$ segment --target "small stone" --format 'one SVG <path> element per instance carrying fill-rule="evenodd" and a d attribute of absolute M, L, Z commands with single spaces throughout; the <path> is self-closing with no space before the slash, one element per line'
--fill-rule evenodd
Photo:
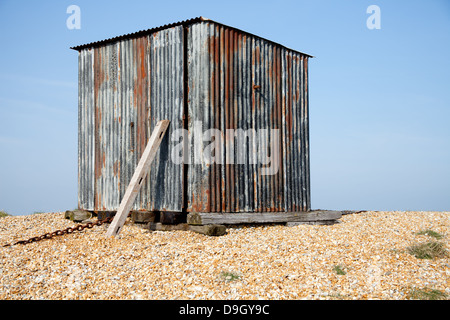
<path fill-rule="evenodd" d="M 81 222 L 84 220 L 90 219 L 92 217 L 92 213 L 88 211 L 82 210 L 77 209 L 77 210 L 72 211 L 69 213 L 68 214 L 66 210 L 66 214 L 70 217 L 69 219 L 75 222 Z"/>
<path fill-rule="evenodd" d="M 66 212 L 65 210 L 64 218 L 66 219 L 73 220 L 73 211 L 67 210 Z"/>
<path fill-rule="evenodd" d="M 218 225 L 212 224 L 210 225 L 191 225 L 189 226 L 189 230 L 210 236 L 221 236 L 225 234 L 226 232 L 226 227 L 223 225 Z"/>

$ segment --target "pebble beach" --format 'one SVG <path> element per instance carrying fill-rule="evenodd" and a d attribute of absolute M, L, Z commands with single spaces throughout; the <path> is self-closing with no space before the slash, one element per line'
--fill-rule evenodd
<path fill-rule="evenodd" d="M 336 225 L 301 225 L 290 227 L 282 225 L 246 225 L 229 227 L 225 235 L 216 238 L 189 231 L 151 231 L 128 220 L 118 237 L 106 238 L 107 224 L 29 244 L 3 247 L 3 245 L 60 229 L 76 226 L 75 222 L 64 219 L 64 212 L 0 217 L 0 300 L 70 299 L 82 300 L 149 299 L 153 300 L 182 299 L 205 300 L 213 299 L 234 300 L 266 299 L 270 300 L 365 299 L 394 300 L 415 299 L 414 292 L 422 290 L 437 290 L 445 300 L 450 297 L 450 257 L 446 255 L 430 259 L 419 259 L 407 250 L 415 244 L 437 241 L 448 251 L 450 232 L 450 212 L 389 212 L 369 211 L 360 213 L 344 215 Z M 431 230 L 441 235 L 438 241 L 424 231 Z"/>

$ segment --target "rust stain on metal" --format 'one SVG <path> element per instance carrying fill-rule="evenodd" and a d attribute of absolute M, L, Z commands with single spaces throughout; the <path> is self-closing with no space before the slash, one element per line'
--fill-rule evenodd
<path fill-rule="evenodd" d="M 117 160 L 114 162 L 113 173 L 114 171 L 114 176 L 118 177 L 119 175 L 120 177 L 120 162 L 121 161 Z"/>

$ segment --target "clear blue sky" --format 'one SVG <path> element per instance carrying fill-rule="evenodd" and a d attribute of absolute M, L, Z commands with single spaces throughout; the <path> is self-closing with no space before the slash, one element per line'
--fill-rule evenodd
<path fill-rule="evenodd" d="M 314 56 L 310 64 L 310 120 L 312 209 L 429 210 L 450 211 L 450 1 L 443 0 L 417 1 L 261 1 L 133 1 L 0 1 L 0 208 L 12 214 L 28 214 L 38 211 L 61 211 L 75 208 L 77 204 L 77 53 L 69 47 L 191 18 L 202 16 L 242 29 Z M 66 27 L 67 7 L 74 4 L 81 8 L 81 30 L 70 30 Z M 381 8 L 381 30 L 370 30 L 366 27 L 367 7 L 374 4 Z"/>

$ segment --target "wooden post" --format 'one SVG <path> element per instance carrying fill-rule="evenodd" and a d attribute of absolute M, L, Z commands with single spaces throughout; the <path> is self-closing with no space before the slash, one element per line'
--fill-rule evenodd
<path fill-rule="evenodd" d="M 149 140 L 135 171 L 127 188 L 116 215 L 115 216 L 107 231 L 107 236 L 117 236 L 122 228 L 131 209 L 141 186 L 150 168 L 150 166 L 154 158 L 170 122 L 169 120 L 161 120 L 156 125 Z"/>

